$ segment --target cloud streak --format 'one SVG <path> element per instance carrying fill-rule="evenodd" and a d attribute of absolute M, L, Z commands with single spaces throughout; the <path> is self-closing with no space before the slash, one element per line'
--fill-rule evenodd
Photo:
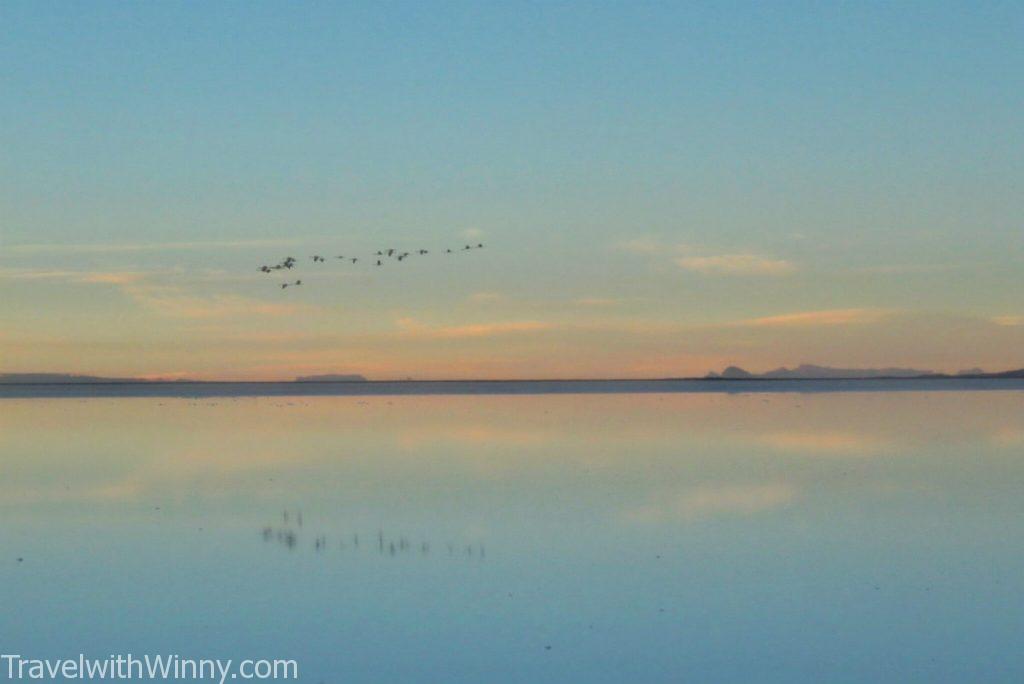
<path fill-rule="evenodd" d="M 401 336 L 419 339 L 461 339 L 484 338 L 518 334 L 541 332 L 554 329 L 554 324 L 542 321 L 526 320 L 471 324 L 452 326 L 430 326 L 422 323 L 412 318 L 402 318 L 397 321 Z"/>
<path fill-rule="evenodd" d="M 892 311 L 883 309 L 861 308 L 823 310 L 800 312 L 742 320 L 731 325 L 737 326 L 766 327 L 809 327 L 864 324 L 878 322 L 891 315 Z"/>
<path fill-rule="evenodd" d="M 4 251 L 8 253 L 29 254 L 62 253 L 68 254 L 156 252 L 161 251 L 187 251 L 205 249 L 242 249 L 285 246 L 298 244 L 296 240 L 288 239 L 258 239 L 256 240 L 197 241 L 173 242 L 136 243 L 100 244 L 25 244 L 5 246 Z"/>
<path fill-rule="evenodd" d="M 161 315 L 177 318 L 211 320 L 259 316 L 287 316 L 313 310 L 312 306 L 307 304 L 270 302 L 236 295 L 216 295 L 205 297 L 187 295 L 176 290 L 151 289 L 147 288 L 140 291 L 128 291 L 141 305 Z"/>
<path fill-rule="evenodd" d="M 726 254 L 710 256 L 687 256 L 679 257 L 675 260 L 678 265 L 686 270 L 708 275 L 765 276 L 782 276 L 791 274 L 797 270 L 795 265 L 790 261 L 754 254 L 746 253 L 742 254 Z"/>

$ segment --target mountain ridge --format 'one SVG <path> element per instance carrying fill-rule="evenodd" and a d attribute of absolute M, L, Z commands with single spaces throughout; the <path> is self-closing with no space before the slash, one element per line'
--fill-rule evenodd
<path fill-rule="evenodd" d="M 895 367 L 873 368 L 840 368 L 803 363 L 793 368 L 782 367 L 762 373 L 754 373 L 734 365 L 730 365 L 721 372 L 710 371 L 704 378 L 711 380 L 786 380 L 853 379 L 887 379 L 946 378 L 952 377 L 963 378 L 1015 378 L 1024 377 L 1024 368 L 995 372 L 986 372 L 977 367 L 955 373 L 945 373 L 919 369 Z"/>

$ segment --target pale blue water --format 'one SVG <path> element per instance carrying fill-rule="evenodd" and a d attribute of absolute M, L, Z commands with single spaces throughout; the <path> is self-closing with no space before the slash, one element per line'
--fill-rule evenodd
<path fill-rule="evenodd" d="M 1024 675 L 1020 636 L 1024 631 L 1024 391 L 865 392 L 566 394 L 507 396 L 382 396 L 3 399 L 0 411 L 0 652 L 51 658 L 118 653 L 175 653 L 191 657 L 298 659 L 303 682 L 1019 681 Z"/>

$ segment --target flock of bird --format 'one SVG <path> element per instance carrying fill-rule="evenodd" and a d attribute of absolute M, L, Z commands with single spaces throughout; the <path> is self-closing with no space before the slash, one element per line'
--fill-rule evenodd
<path fill-rule="evenodd" d="M 423 248 L 412 251 L 404 251 L 392 248 L 378 250 L 370 258 L 365 258 L 342 255 L 336 255 L 332 259 L 354 265 L 360 263 L 371 264 L 375 267 L 380 267 L 389 262 L 400 263 L 411 256 L 426 256 L 432 252 Z M 274 265 L 261 265 L 258 270 L 263 273 L 268 274 L 286 271 L 291 271 L 299 264 L 295 257 L 289 256 Z M 485 248 L 483 243 L 474 244 L 466 244 L 462 247 L 454 249 L 450 248 L 445 249 L 444 254 L 451 254 Z M 321 255 L 311 255 L 310 260 L 315 264 L 326 264 L 330 258 Z M 303 285 L 301 278 L 294 281 L 284 282 L 280 284 L 281 289 Z"/>
<path fill-rule="evenodd" d="M 430 554 L 432 546 L 428 540 L 414 542 L 404 535 L 394 537 L 385 534 L 383 530 L 379 531 L 368 540 L 364 536 L 361 544 L 361 534 L 341 535 L 335 545 L 342 550 L 348 549 L 357 550 L 364 548 L 375 549 L 379 556 L 394 556 L 415 551 L 424 556 Z M 303 527 L 303 517 L 300 511 L 287 511 L 282 512 L 282 526 L 267 525 L 262 530 L 262 537 L 265 542 L 276 542 L 290 550 L 295 549 L 299 544 L 300 532 Z M 486 558 L 486 550 L 482 543 L 463 545 L 449 542 L 444 546 L 448 556 L 461 556 L 480 559 Z M 313 539 L 313 550 L 319 553 L 328 549 L 328 540 L 326 535 L 318 534 Z"/>

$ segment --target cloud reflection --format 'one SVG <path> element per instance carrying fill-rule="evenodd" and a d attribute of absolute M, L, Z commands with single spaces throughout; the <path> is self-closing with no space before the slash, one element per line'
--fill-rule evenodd
<path fill-rule="evenodd" d="M 659 523 L 671 521 L 692 522 L 709 518 L 727 516 L 748 516 L 790 505 L 798 497 L 798 489 L 793 485 L 782 482 L 756 484 L 713 484 L 698 486 L 674 493 L 660 493 L 655 500 L 625 513 L 626 519 L 638 523 Z"/>

